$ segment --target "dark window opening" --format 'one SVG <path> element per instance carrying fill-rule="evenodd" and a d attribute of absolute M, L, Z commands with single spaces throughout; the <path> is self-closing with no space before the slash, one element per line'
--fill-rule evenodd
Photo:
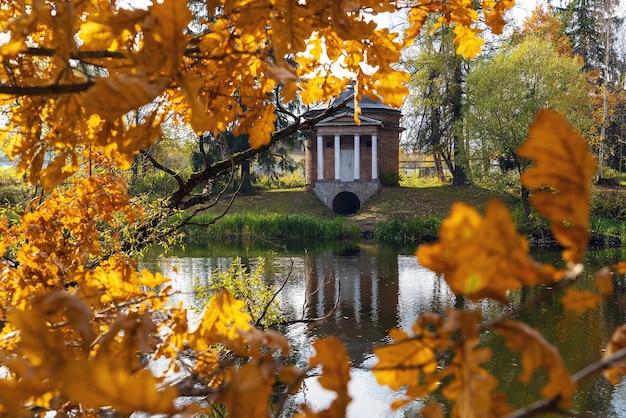
<path fill-rule="evenodd" d="M 338 214 L 343 215 L 348 215 L 356 213 L 360 208 L 360 202 L 358 197 L 353 193 L 344 191 L 337 194 L 333 200 L 333 211 Z"/>
<path fill-rule="evenodd" d="M 371 148 L 372 144 L 372 141 L 371 140 L 367 140 L 366 142 L 366 146 L 367 148 Z"/>
<path fill-rule="evenodd" d="M 328 148 L 332 148 L 333 146 L 333 142 L 331 141 L 327 141 L 326 143 L 326 147 Z"/>

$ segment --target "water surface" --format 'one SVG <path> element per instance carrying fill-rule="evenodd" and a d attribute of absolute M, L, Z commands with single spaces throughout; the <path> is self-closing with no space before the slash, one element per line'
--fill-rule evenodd
<path fill-rule="evenodd" d="M 296 351 L 298 362 L 304 365 L 311 352 L 311 343 L 315 338 L 332 335 L 343 341 L 347 348 L 353 364 L 349 389 L 353 400 L 347 413 L 351 417 L 402 416 L 421 407 L 419 400 L 395 413 L 389 410 L 389 404 L 400 395 L 378 384 L 368 369 L 377 362 L 371 347 L 386 342 L 389 329 L 397 327 L 408 331 L 420 313 L 431 311 L 443 313 L 446 307 L 469 307 L 469 302 L 456 298 L 441 278 L 420 265 L 410 249 L 399 249 L 364 243 L 345 246 L 294 250 L 291 254 L 272 246 L 258 248 L 250 247 L 218 248 L 214 246 L 192 246 L 164 261 L 150 255 L 142 265 L 171 278 L 180 300 L 189 305 L 195 305 L 194 286 L 196 282 L 207 283 L 213 271 L 225 271 L 236 256 L 252 269 L 261 268 L 267 282 L 280 285 L 289 277 L 280 296 L 280 306 L 284 316 L 293 320 L 326 318 L 312 323 L 294 323 L 284 330 Z M 622 280 L 617 280 L 616 294 L 598 309 L 580 313 L 564 310 L 557 298 L 543 302 L 519 318 L 539 330 L 547 340 L 558 347 L 568 368 L 574 372 L 599 358 L 614 329 L 626 320 L 626 292 Z M 494 350 L 494 358 L 488 366 L 499 379 L 511 405 L 519 407 L 539 398 L 540 385 L 523 385 L 518 381 L 520 358 L 506 350 L 502 339 L 493 333 L 486 333 L 483 342 Z M 626 417 L 626 385 L 620 385 L 614 388 L 601 379 L 582 386 L 575 400 L 575 410 L 601 417 Z M 589 289 L 592 285 L 591 273 L 601 265 L 614 263 L 626 257 L 623 251 L 591 251 L 587 263 L 589 270 L 576 286 Z M 294 403 L 305 401 L 319 408 L 326 407 L 335 395 L 321 388 L 315 378 L 309 378 Z M 483 301 L 479 306 L 487 317 L 495 318 L 503 312 L 503 306 Z M 544 251 L 536 256 L 549 262 L 558 259 L 558 252 Z M 519 301 L 537 292 L 530 291 L 511 294 L 512 300 Z"/>

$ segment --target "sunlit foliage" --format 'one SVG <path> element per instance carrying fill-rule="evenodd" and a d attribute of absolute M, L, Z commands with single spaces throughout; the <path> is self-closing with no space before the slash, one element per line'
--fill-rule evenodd
<path fill-rule="evenodd" d="M 458 53 L 470 57 L 480 52 L 479 17 L 497 34 L 502 30 L 504 11 L 513 6 L 513 0 L 483 0 L 481 16 L 469 0 L 409 2 L 365 0 L 335 1 L 206 0 L 188 7 L 185 1 L 165 0 L 141 9 L 122 9 L 107 1 L 55 2 L 40 1 L 0 2 L 0 21 L 6 37 L 0 47 L 3 62 L 0 87 L 2 105 L 10 107 L 10 118 L 2 132 L 10 155 L 18 159 L 20 169 L 46 192 L 31 202 L 19 217 L 0 217 L 0 365 L 0 413 L 4 416 L 55 415 L 60 416 L 95 416 L 112 410 L 120 414 L 209 415 L 216 411 L 234 417 L 279 416 L 287 396 L 298 391 L 304 378 L 316 372 L 321 386 L 337 394 L 326 410 L 317 411 L 305 404 L 299 406 L 300 417 L 344 417 L 349 403 L 350 362 L 345 347 L 334 337 L 315 341 L 309 365 L 298 368 L 290 364 L 291 348 L 285 336 L 273 330 L 256 328 L 245 303 L 226 290 L 214 292 L 192 324 L 186 307 L 173 303 L 167 277 L 137 269 L 131 256 L 153 240 L 168 243 L 163 223 L 173 216 L 189 216 L 175 211 L 184 197 L 237 158 L 246 158 L 284 134 L 273 133 L 276 105 L 267 94 L 279 84 L 285 101 L 299 94 L 306 105 L 335 97 L 350 81 L 332 72 L 334 64 L 353 74 L 358 94 L 382 98 L 387 104 L 399 106 L 405 95 L 406 74 L 393 68 L 402 47 L 410 43 L 430 13 L 440 13 L 440 24 L 452 24 Z M 507 209 L 500 202 L 490 204 L 484 216 L 466 205 L 456 205 L 441 228 L 439 240 L 416 251 L 423 265 L 442 274 L 453 290 L 476 301 L 490 298 L 506 303 L 509 290 L 550 283 L 556 291 L 570 285 L 580 273 L 588 239 L 589 183 L 594 164 L 586 144 L 559 113 L 544 110 L 532 125 L 529 139 L 518 152 L 535 163 L 521 178 L 533 194 L 532 204 L 549 222 L 563 250 L 564 268 L 539 264 L 530 257 L 527 241 L 516 232 Z M 444 315 L 423 313 L 409 331 L 391 330 L 388 343 L 373 349 L 379 360 L 372 371 L 379 382 L 405 394 L 392 407 L 437 391 L 450 402 L 453 417 L 501 416 L 511 412 L 503 395 L 494 391 L 499 381 L 485 367 L 493 353 L 481 344 L 481 333 L 492 329 L 503 337 L 509 350 L 521 354 L 521 380 L 528 381 L 539 368 L 548 375 L 539 406 L 530 405 L 522 415 L 542 410 L 565 411 L 583 374 L 570 375 L 556 349 L 536 331 L 514 319 L 515 311 L 487 324 L 479 310 L 450 310 Z M 163 120 L 172 117 L 198 131 L 247 133 L 253 147 L 221 165 L 208 167 L 185 180 L 175 175 L 179 188 L 156 216 L 131 199 L 119 168 L 129 168 L 135 154 L 161 136 Z M 603 370 L 612 384 L 625 372 L 615 361 L 626 355 L 623 329 L 618 330 L 594 371 Z M 623 275 L 626 267 L 620 263 L 597 275 L 598 293 L 568 295 L 563 304 L 590 307 L 611 291 L 607 281 L 612 269 Z M 371 21 L 371 15 L 406 8 L 411 19 L 403 38 Z M 428 417 L 442 416 L 443 407 L 431 403 L 421 412 Z M 312 122 L 295 116 L 285 136 Z M 145 241 L 145 232 L 157 229 L 155 239 Z M 185 208 L 205 202 L 192 198 Z"/>

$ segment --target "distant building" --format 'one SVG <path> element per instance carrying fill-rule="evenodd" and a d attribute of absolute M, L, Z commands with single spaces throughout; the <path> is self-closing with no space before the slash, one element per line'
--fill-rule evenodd
<path fill-rule="evenodd" d="M 354 101 L 348 100 L 346 109 L 317 123 L 305 144 L 306 182 L 308 190 L 313 191 L 333 211 L 340 214 L 351 214 L 357 212 L 365 201 L 373 196 L 379 190 L 381 178 L 397 178 L 399 166 L 400 119 L 402 114 L 399 110 L 365 98 L 359 104 L 361 109 L 360 126 L 354 120 Z M 321 105 L 310 110 L 309 114 L 319 114 L 329 107 L 347 99 L 355 94 L 351 86 L 330 104 Z"/>

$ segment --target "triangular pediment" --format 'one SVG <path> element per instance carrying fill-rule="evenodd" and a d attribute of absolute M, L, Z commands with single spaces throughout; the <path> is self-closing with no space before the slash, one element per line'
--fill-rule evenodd
<path fill-rule="evenodd" d="M 342 112 L 324 119 L 316 124 L 316 127 L 327 126 L 357 126 L 357 124 L 354 120 L 354 113 L 346 111 L 347 112 Z M 372 125 L 379 126 L 384 123 L 381 121 L 367 116 L 361 115 L 359 117 L 361 127 L 362 126 Z"/>

